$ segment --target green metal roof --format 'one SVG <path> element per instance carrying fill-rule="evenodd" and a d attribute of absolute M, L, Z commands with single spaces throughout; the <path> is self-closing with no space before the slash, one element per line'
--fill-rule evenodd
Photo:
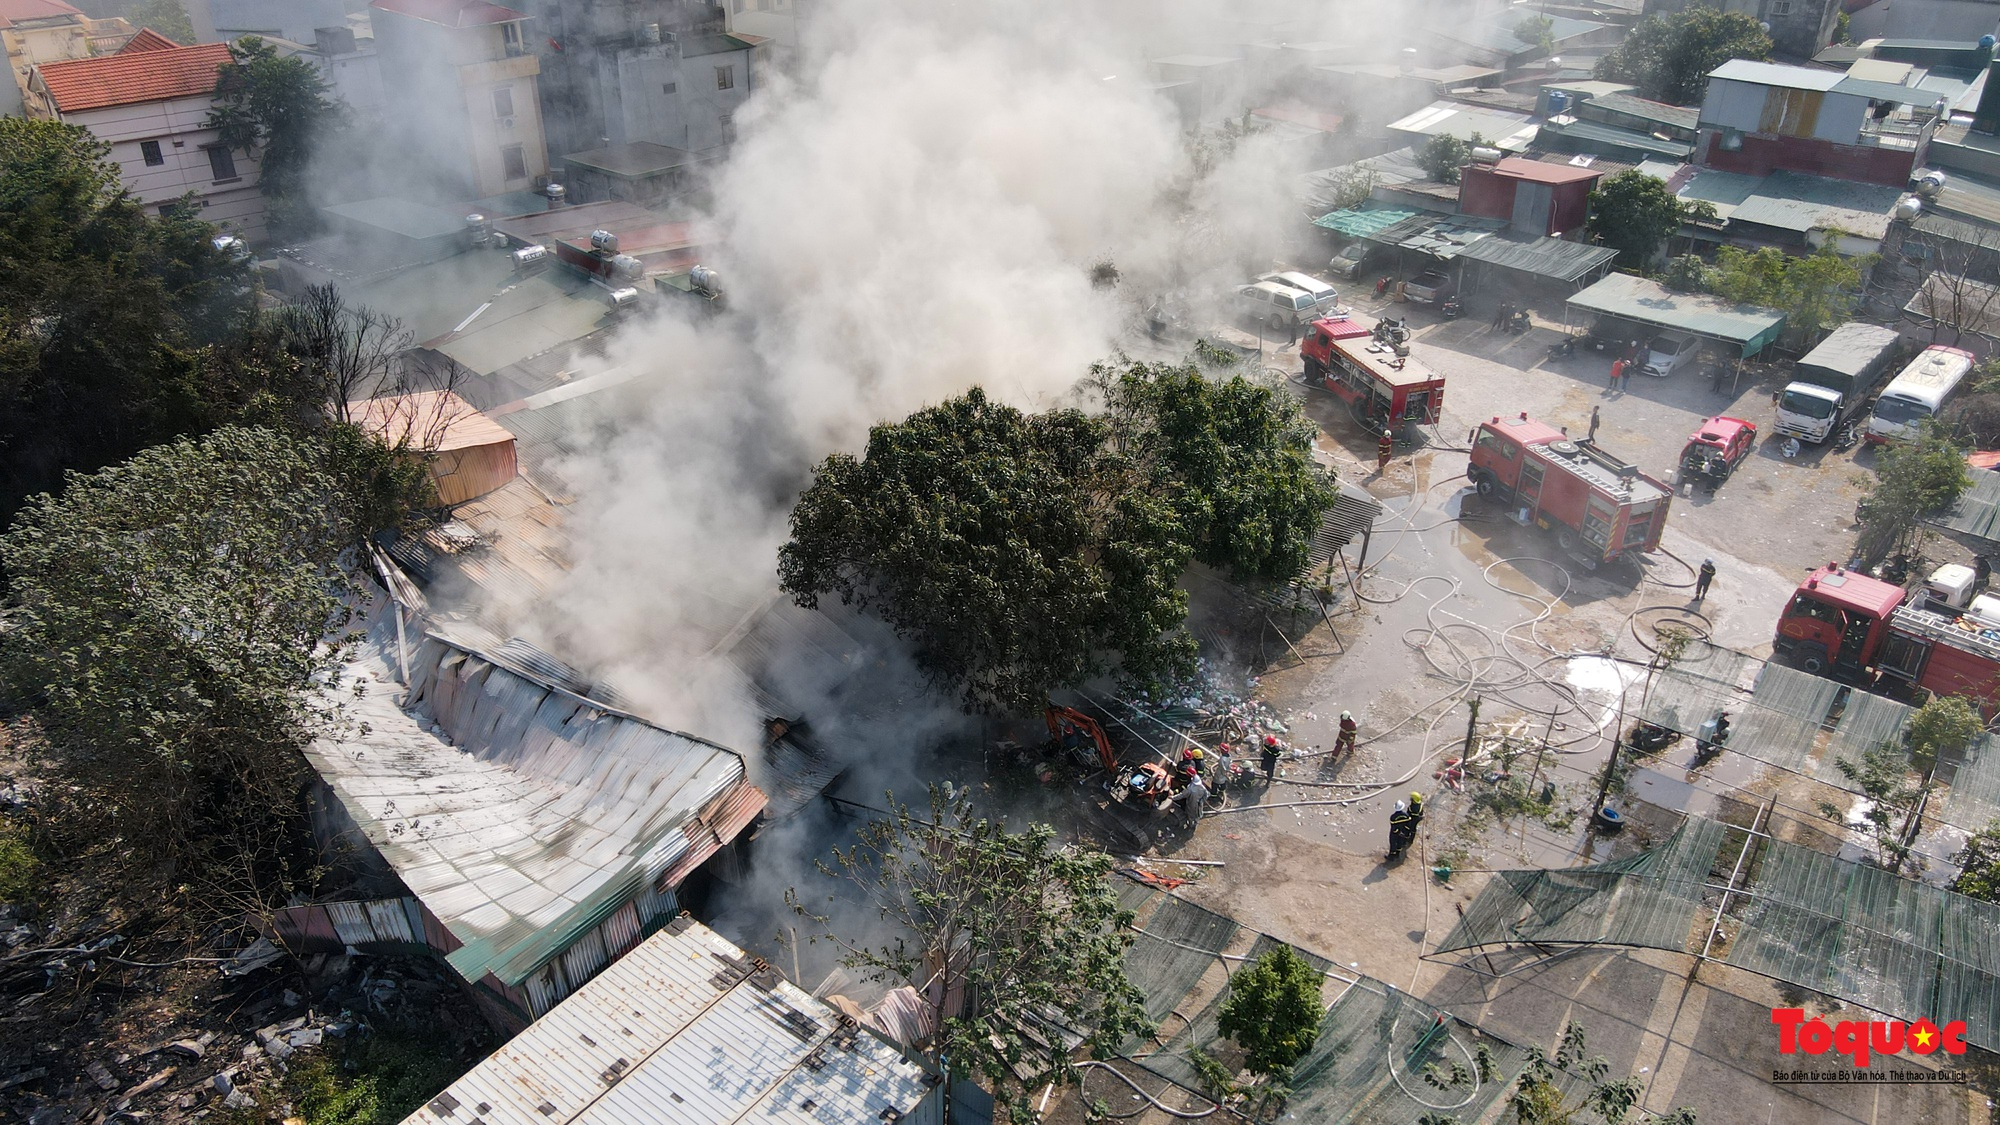
<path fill-rule="evenodd" d="M 1619 317 L 1639 323 L 1676 330 L 1739 345 L 1743 357 L 1755 356 L 1778 337 L 1786 321 L 1783 312 L 1747 304 L 1736 304 L 1709 296 L 1675 292 L 1646 279 L 1615 273 L 1569 298 L 1568 303 L 1580 309 Z"/>
<path fill-rule="evenodd" d="M 1480 240 L 1460 252 L 1460 257 L 1563 282 L 1574 282 L 1611 261 L 1617 252 L 1609 248 L 1548 237 L 1523 241 L 1500 236 Z"/>
<path fill-rule="evenodd" d="M 1363 207 L 1333 211 L 1315 220 L 1315 225 L 1350 238 L 1368 237 L 1418 214 L 1416 210 L 1384 207 L 1376 208 Z"/>

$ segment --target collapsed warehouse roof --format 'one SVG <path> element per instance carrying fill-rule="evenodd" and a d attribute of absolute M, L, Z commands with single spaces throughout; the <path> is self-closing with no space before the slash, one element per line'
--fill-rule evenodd
<path fill-rule="evenodd" d="M 340 685 L 353 721 L 311 744 L 307 754 L 344 817 L 347 837 L 363 840 L 452 937 L 447 961 L 467 982 L 491 981 L 503 995 L 526 991 L 521 986 L 631 901 L 673 888 L 747 828 L 765 806 L 765 794 L 748 783 L 742 758 L 722 746 L 670 730 L 537 677 L 522 662 L 484 654 L 430 634 L 405 653 L 358 661 L 347 668 Z M 396 682 L 391 664 L 406 664 L 408 687 Z"/>

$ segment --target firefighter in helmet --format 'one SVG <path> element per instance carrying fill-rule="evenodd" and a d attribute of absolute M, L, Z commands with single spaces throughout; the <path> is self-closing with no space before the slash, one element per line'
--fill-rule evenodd
<path fill-rule="evenodd" d="M 1419 791 L 1412 791 L 1406 801 L 1398 801 L 1390 817 L 1390 836 L 1388 858 L 1392 860 L 1400 857 L 1414 840 L 1424 815 L 1423 801 L 1425 796 Z"/>

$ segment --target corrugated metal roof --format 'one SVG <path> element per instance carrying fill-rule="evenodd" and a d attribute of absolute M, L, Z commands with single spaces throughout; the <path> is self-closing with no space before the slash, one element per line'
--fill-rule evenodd
<path fill-rule="evenodd" d="M 1937 96 L 1921 89 L 1892 82 L 1864 79 L 1850 76 L 1843 79 L 1832 88 L 1833 92 L 1861 96 L 1873 101 L 1907 105 L 1915 104 L 1926 105 L 1936 100 Z"/>
<path fill-rule="evenodd" d="M 668 730 L 517 672 L 468 649 L 427 634 L 409 655 L 410 685 L 401 691 L 377 656 L 348 666 L 338 687 L 355 722 L 311 745 L 307 756 L 360 830 L 407 886 L 464 945 L 449 960 L 470 981 L 490 971 L 512 986 L 690 851 L 689 824 L 705 842 L 718 836 L 696 813 L 747 785 L 742 759 L 721 746 Z"/>
<path fill-rule="evenodd" d="M 1315 220 L 1315 225 L 1351 238 L 1369 237 L 1389 227 L 1419 215 L 1417 210 L 1387 207 L 1364 207 L 1333 211 Z"/>
<path fill-rule="evenodd" d="M 405 1125 L 464 1125 L 475 1118 L 487 1125 L 717 1125 L 725 1122 L 776 1125 L 848 1125 L 915 1116 L 934 1094 L 936 1082 L 895 1048 L 847 1023 L 841 1015 L 701 924 L 683 918 L 647 939 L 405 1120 Z"/>
<path fill-rule="evenodd" d="M 1612 147 L 1619 147 L 1676 159 L 1685 159 L 1692 153 L 1692 145 L 1683 141 L 1663 140 L 1650 134 L 1597 121 L 1577 119 L 1546 123 L 1543 127 L 1545 134 Z"/>
<path fill-rule="evenodd" d="M 2000 472 L 1986 470 L 1972 474 L 1972 485 L 1964 491 L 1945 515 L 1926 522 L 1943 529 L 2000 544 Z"/>
<path fill-rule="evenodd" d="M 1734 58 L 1709 73 L 1710 79 L 1722 79 L 1776 87 L 1818 91 L 1830 91 L 1846 78 L 1844 72 Z"/>
<path fill-rule="evenodd" d="M 1461 252 L 1461 257 L 1564 282 L 1574 282 L 1608 263 L 1617 256 L 1613 249 L 1549 237 L 1523 241 L 1502 236 L 1479 240 Z"/>
<path fill-rule="evenodd" d="M 1695 107 L 1681 107 L 1620 93 L 1610 93 L 1592 97 L 1586 104 L 1601 108 L 1609 112 L 1638 118 L 1677 128 L 1691 130 L 1697 128 L 1699 109 Z"/>
<path fill-rule="evenodd" d="M 1437 101 L 1388 125 L 1387 129 L 1418 134 L 1427 137 L 1443 134 L 1467 140 L 1475 133 L 1480 134 L 1486 143 L 1506 151 L 1521 152 L 1534 140 L 1538 127 L 1528 114 L 1472 106 L 1450 101 Z"/>
<path fill-rule="evenodd" d="M 1462 215 L 1441 215 L 1430 213 L 1418 213 L 1407 219 L 1375 233 L 1369 240 L 1381 244 L 1430 255 L 1441 260 L 1452 260 L 1468 246 L 1493 235 L 1507 225 L 1501 220 Z"/>
<path fill-rule="evenodd" d="M 1746 356 L 1754 354 L 1776 338 L 1786 321 L 1782 312 L 1750 305 L 1738 305 L 1709 296 L 1674 292 L 1655 282 L 1623 274 L 1612 274 L 1568 299 L 1568 303 L 1582 309 L 1617 316 L 1640 323 L 1683 330 L 1698 335 L 1740 344 Z"/>
<path fill-rule="evenodd" d="M 1743 222 L 1803 233 L 1814 230 L 1837 230 L 1868 238 L 1881 239 L 1886 233 L 1891 214 L 1902 193 L 1899 188 L 1841 180 L 1781 170 L 1765 177 L 1729 216 L 1730 222 Z"/>

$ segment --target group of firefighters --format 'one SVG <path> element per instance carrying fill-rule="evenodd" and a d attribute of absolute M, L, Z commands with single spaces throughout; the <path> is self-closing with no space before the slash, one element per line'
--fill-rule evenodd
<path fill-rule="evenodd" d="M 1212 793 L 1222 792 L 1235 776 L 1234 746 L 1226 741 L 1216 748 L 1211 765 L 1209 753 L 1193 744 L 1182 751 L 1170 774 L 1164 765 L 1149 763 L 1134 774 L 1134 785 L 1158 790 L 1149 794 L 1163 810 L 1178 802 L 1184 827 L 1192 830 L 1203 816 Z M 1424 794 L 1413 791 L 1406 800 L 1398 800 L 1389 818 L 1389 859 L 1400 857 L 1414 840 L 1424 815 Z M 1276 782 L 1278 766 L 1284 755 L 1284 745 L 1275 734 L 1266 733 L 1261 740 L 1259 762 L 1267 784 Z M 1350 712 L 1341 711 L 1333 757 L 1353 753 L 1358 741 L 1358 724 Z"/>

